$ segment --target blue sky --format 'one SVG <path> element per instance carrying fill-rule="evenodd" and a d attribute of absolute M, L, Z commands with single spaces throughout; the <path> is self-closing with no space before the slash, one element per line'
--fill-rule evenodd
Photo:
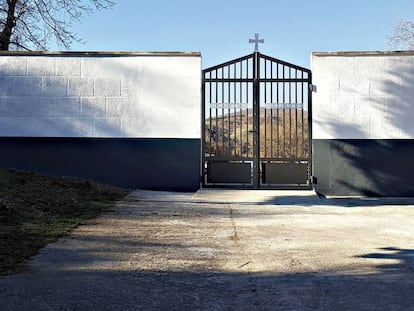
<path fill-rule="evenodd" d="M 81 22 L 74 25 L 73 30 L 86 40 L 86 44 L 72 44 L 72 50 L 81 51 L 198 51 L 202 53 L 204 68 L 241 56 L 251 53 L 255 47 L 247 42 L 257 31 L 266 43 L 259 48 L 262 53 L 309 68 L 310 52 L 315 51 L 384 50 L 389 49 L 386 38 L 391 35 L 398 16 L 414 19 L 414 0 L 254 0 L 114 0 L 118 2 L 112 10 L 99 12 L 83 18 Z"/>

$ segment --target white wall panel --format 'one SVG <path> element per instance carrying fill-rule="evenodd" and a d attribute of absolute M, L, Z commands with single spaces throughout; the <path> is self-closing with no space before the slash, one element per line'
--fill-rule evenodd
<path fill-rule="evenodd" d="M 0 136 L 88 137 L 178 138 L 201 138 L 201 58 L 199 53 L 72 53 L 64 54 L 56 53 L 44 54 L 2 53 L 0 57 Z"/>
<path fill-rule="evenodd" d="M 410 52 L 339 52 L 337 53 L 312 53 L 312 64 L 313 82 L 317 87 L 317 92 L 313 94 L 313 139 L 414 139 L 414 54 Z"/>
<path fill-rule="evenodd" d="M 2 56 L 4 57 L 0 57 L 0 72 L 1 76 L 5 76 L 9 75 L 14 76 L 19 76 L 21 75 L 26 76 L 27 74 L 27 58 L 25 57 L 13 56 Z"/>

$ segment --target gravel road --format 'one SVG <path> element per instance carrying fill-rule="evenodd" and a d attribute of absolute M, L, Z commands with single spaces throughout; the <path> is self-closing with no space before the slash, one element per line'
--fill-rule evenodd
<path fill-rule="evenodd" d="M 233 191 L 203 190 L 195 194 L 136 191 L 119 203 L 112 212 L 74 230 L 72 234 L 46 247 L 26 265 L 20 273 L 0 277 L 0 310 L 262 310 L 414 310 L 414 200 L 401 199 L 364 200 L 354 199 L 328 200 L 317 197 L 313 192 Z"/>

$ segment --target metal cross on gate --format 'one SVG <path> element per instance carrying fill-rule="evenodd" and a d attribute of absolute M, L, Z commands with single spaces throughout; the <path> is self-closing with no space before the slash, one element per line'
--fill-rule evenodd
<path fill-rule="evenodd" d="M 249 43 L 255 43 L 255 48 L 254 52 L 259 52 L 259 48 L 258 44 L 261 43 L 265 44 L 264 43 L 264 39 L 259 39 L 259 34 L 257 33 L 255 33 L 255 39 L 249 39 Z"/>

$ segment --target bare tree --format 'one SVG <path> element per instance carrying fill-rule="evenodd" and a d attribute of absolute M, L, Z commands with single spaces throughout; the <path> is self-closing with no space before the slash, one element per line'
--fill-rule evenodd
<path fill-rule="evenodd" d="M 53 37 L 58 45 L 66 49 L 70 48 L 72 42 L 84 42 L 76 33 L 71 31 L 71 27 L 74 21 L 79 21 L 82 16 L 91 14 L 94 10 L 108 9 L 113 7 L 114 2 L 110 0 L 0 0 L 0 50 L 47 50 L 48 44 Z"/>
<path fill-rule="evenodd" d="M 389 38 L 388 43 L 392 48 L 410 49 L 414 49 L 414 21 L 405 19 L 406 18 L 398 17 L 396 26 L 395 26 L 393 35 Z"/>

